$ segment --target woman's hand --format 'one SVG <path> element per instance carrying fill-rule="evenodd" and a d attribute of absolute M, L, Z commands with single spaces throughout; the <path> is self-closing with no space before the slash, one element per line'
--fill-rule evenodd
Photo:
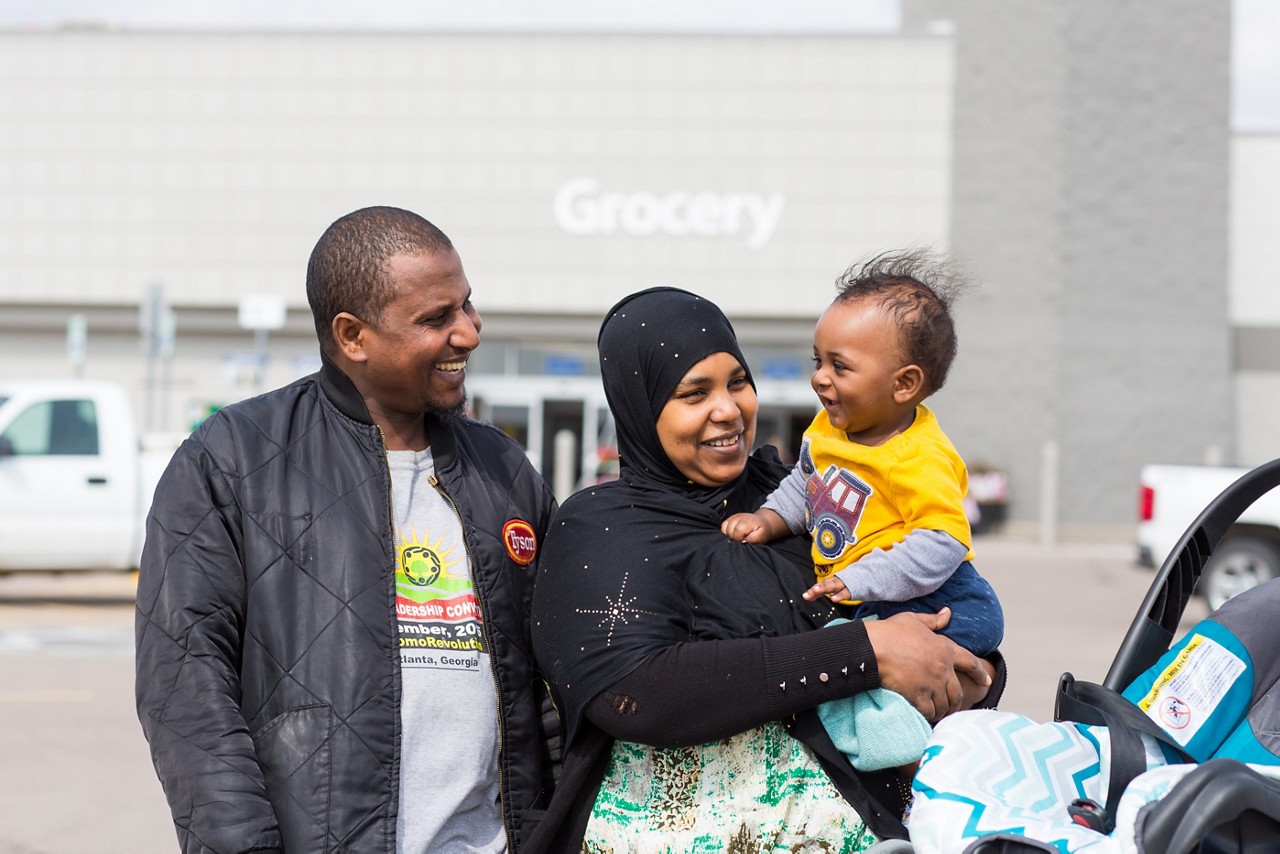
<path fill-rule="evenodd" d="M 903 695 L 929 721 L 934 722 L 961 708 L 965 698 L 958 674 L 962 674 L 982 688 L 990 687 L 992 677 L 981 659 L 938 633 L 950 620 L 950 610 L 945 608 L 936 614 L 901 613 L 882 620 L 866 621 L 865 627 L 875 653 L 882 686 Z"/>
<path fill-rule="evenodd" d="M 985 658 L 979 658 L 984 671 L 988 674 L 989 680 L 986 684 L 979 684 L 967 673 L 958 672 L 957 675 L 961 683 L 963 694 L 963 698 L 961 710 L 971 709 L 984 700 L 989 692 L 996 673 L 996 666 Z"/>

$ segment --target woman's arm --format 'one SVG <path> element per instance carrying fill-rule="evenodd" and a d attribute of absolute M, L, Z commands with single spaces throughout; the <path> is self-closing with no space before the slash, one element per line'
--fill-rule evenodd
<path fill-rule="evenodd" d="M 862 622 L 855 622 L 797 635 L 679 643 L 656 652 L 630 674 L 599 695 L 587 706 L 586 715 L 593 723 L 616 738 L 661 747 L 678 747 L 720 740 L 828 700 L 855 694 L 880 685 L 876 659 Z"/>
<path fill-rule="evenodd" d="M 958 674 L 963 674 L 983 688 L 992 686 L 992 676 L 982 659 L 936 632 L 945 627 L 950 618 L 950 609 L 945 608 L 936 615 L 907 613 L 867 623 L 868 631 L 878 658 L 882 685 L 904 696 L 927 720 L 934 722 L 964 706 L 964 695 Z"/>
<path fill-rule="evenodd" d="M 654 653 L 641 666 L 593 699 L 585 714 L 596 725 L 616 738 L 661 747 L 678 747 L 719 740 L 825 702 L 882 686 L 896 689 L 932 720 L 959 708 L 961 692 L 956 669 L 969 673 L 980 684 L 990 684 L 990 677 L 977 658 L 934 631 L 946 624 L 945 615 L 902 614 L 872 623 L 855 622 L 790 636 L 680 643 Z"/>

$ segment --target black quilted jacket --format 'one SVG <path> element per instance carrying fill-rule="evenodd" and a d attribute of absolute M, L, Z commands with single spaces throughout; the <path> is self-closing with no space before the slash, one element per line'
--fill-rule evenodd
<path fill-rule="evenodd" d="M 400 697 L 389 476 L 382 439 L 351 382 L 327 361 L 320 373 L 216 413 L 181 446 L 160 483 L 149 516 L 137 598 L 136 707 L 185 852 L 394 852 L 399 779 Z M 472 422 L 449 426 L 432 421 L 428 424 L 439 484 L 458 509 L 472 560 L 501 708 L 501 794 L 511 847 L 549 795 L 539 678 L 534 674 L 527 619 L 534 567 L 515 563 L 504 543 L 504 524 L 523 519 L 541 540 L 555 505 L 550 492 L 517 444 L 493 427 Z"/>

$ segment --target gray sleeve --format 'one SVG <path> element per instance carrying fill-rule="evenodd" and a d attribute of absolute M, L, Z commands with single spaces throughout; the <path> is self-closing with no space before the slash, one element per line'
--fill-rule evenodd
<path fill-rule="evenodd" d="M 888 550 L 876 549 L 836 574 L 850 591 L 851 598 L 864 601 L 904 601 L 932 593 L 947 580 L 968 554 L 968 547 L 945 532 L 932 530 L 915 530 Z"/>
<path fill-rule="evenodd" d="M 805 516 L 805 478 L 798 465 L 793 467 L 790 473 L 768 497 L 762 505 L 762 509 L 768 509 L 778 514 L 786 523 L 792 534 L 801 534 L 805 532 L 804 520 Z"/>

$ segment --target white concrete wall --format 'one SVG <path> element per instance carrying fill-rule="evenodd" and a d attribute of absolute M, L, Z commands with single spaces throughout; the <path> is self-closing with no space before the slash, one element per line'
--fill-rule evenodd
<path fill-rule="evenodd" d="M 1238 347 L 1235 398 L 1239 465 L 1252 466 L 1280 457 L 1280 134 L 1238 134 L 1232 144 L 1231 269 L 1229 295 L 1230 315 L 1234 325 L 1242 328 L 1237 335 L 1248 340 L 1248 348 Z"/>
<path fill-rule="evenodd" d="M 599 312 L 631 289 L 661 283 L 684 285 L 724 301 L 735 314 L 814 316 L 829 299 L 834 277 L 857 256 L 902 244 L 947 244 L 953 51 L 947 38 L 232 34 L 85 32 L 0 32 L 0 303 L 132 303 L 151 282 L 164 282 L 175 305 L 230 306 L 243 294 L 279 293 L 301 308 L 305 260 L 318 235 L 335 217 L 366 204 L 391 204 L 415 209 L 442 227 L 458 245 L 482 307 L 517 312 Z M 584 222 L 602 194 L 622 194 L 621 228 Z M 556 194 L 572 181 L 591 181 L 599 189 L 555 215 Z M 772 206 L 768 227 L 755 227 L 740 213 L 744 196 Z M 675 211 L 664 223 L 649 216 L 660 199 Z"/>
<path fill-rule="evenodd" d="M 1230 288 L 1229 310 L 1232 323 L 1241 326 L 1280 326 L 1280 133 L 1274 134 L 1239 134 L 1232 139 L 1231 185 Z"/>

